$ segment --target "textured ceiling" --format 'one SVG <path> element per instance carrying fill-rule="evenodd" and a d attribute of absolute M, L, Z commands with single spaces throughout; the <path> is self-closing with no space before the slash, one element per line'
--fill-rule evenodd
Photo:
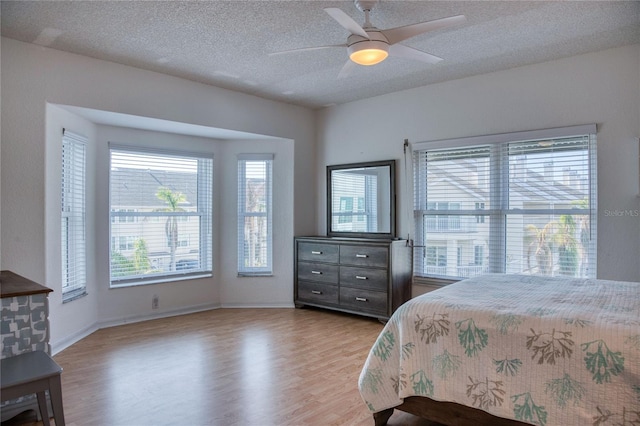
<path fill-rule="evenodd" d="M 269 56 L 273 52 L 304 47 L 346 43 L 348 32 L 329 16 L 322 8 L 337 6 L 362 25 L 365 16 L 349 1 L 134 1 L 1 1 L 1 28 L 2 36 L 167 74 L 263 97 L 314 108 L 343 103 L 438 82 L 640 42 L 640 1 L 381 1 L 371 14 L 371 22 L 380 29 L 384 29 L 461 14 L 466 16 L 467 22 L 461 25 L 428 33 L 407 40 L 402 43 L 444 58 L 443 62 L 433 65 L 392 57 L 377 65 L 369 67 L 359 66 L 346 78 L 336 78 L 347 58 L 346 48 L 336 48 Z"/>

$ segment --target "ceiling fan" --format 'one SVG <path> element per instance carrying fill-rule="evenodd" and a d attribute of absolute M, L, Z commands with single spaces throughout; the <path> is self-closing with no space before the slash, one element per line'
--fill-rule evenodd
<path fill-rule="evenodd" d="M 398 43 L 409 38 L 428 32 L 463 23 L 466 19 L 465 15 L 460 15 L 388 29 L 381 30 L 372 25 L 369 19 L 369 14 L 376 4 L 378 0 L 354 0 L 355 6 L 361 11 L 365 13 L 365 21 L 362 27 L 340 8 L 325 8 L 324 10 L 343 27 L 351 33 L 348 38 L 346 43 L 341 44 L 301 48 L 270 53 L 269 56 L 329 48 L 347 48 L 350 60 L 347 61 L 339 73 L 338 78 L 346 77 L 353 69 L 356 64 L 370 66 L 381 62 L 389 56 L 401 57 L 432 64 L 439 62 L 443 59 L 430 54 Z"/>

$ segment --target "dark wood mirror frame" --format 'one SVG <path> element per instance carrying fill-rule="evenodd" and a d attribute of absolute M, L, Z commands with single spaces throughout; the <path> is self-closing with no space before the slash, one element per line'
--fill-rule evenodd
<path fill-rule="evenodd" d="M 396 160 L 386 160 L 384 161 L 379 161 L 334 165 L 328 165 L 326 174 L 327 184 L 327 236 L 332 237 L 360 238 L 381 239 L 392 239 L 396 238 L 396 190 L 395 186 L 396 176 L 395 166 Z M 387 217 L 385 220 L 384 228 L 380 232 L 376 231 L 372 232 L 366 231 L 365 232 L 343 231 L 338 230 L 333 221 L 334 216 L 333 207 L 333 197 L 334 189 L 332 185 L 334 172 L 347 172 L 352 169 L 356 172 L 359 169 L 369 169 L 373 170 L 378 168 L 388 168 L 388 178 L 389 188 L 377 188 L 377 194 L 384 194 L 388 193 L 388 204 L 389 212 L 387 225 Z M 386 204 L 386 194 L 385 197 L 384 204 Z"/>

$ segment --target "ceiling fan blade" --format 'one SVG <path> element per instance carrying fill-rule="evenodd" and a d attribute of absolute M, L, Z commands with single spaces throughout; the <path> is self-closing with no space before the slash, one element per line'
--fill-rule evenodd
<path fill-rule="evenodd" d="M 396 44 L 389 47 L 389 55 L 396 57 L 400 57 L 414 60 L 431 64 L 435 64 L 443 60 L 442 58 L 436 56 L 401 44 Z"/>
<path fill-rule="evenodd" d="M 353 62 L 354 61 L 348 60 L 347 61 L 342 68 L 337 77 L 339 79 L 345 78 L 349 76 L 357 66 L 358 65 Z"/>
<path fill-rule="evenodd" d="M 347 47 L 347 44 L 338 44 L 336 45 L 330 45 L 311 47 L 300 48 L 281 51 L 268 53 L 268 56 L 273 56 L 282 54 L 286 54 L 298 52 L 310 51 L 323 49 L 330 48 L 334 48 L 338 47 L 343 48 Z"/>
<path fill-rule="evenodd" d="M 415 36 L 428 32 L 459 24 L 466 22 L 466 17 L 463 15 L 454 16 L 410 25 L 383 30 L 381 32 L 387 39 L 390 45 L 394 44 Z"/>
<path fill-rule="evenodd" d="M 339 8 L 325 8 L 324 10 L 342 26 L 346 29 L 352 34 L 359 35 L 369 40 L 369 37 L 365 30 L 354 20 Z"/>

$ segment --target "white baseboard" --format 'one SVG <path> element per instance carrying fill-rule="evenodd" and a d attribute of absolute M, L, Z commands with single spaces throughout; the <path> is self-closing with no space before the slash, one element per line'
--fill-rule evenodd
<path fill-rule="evenodd" d="M 60 352 L 77 342 L 88 336 L 99 329 L 96 322 L 83 329 L 56 342 L 51 342 L 50 345 L 52 355 L 55 355 Z"/>
<path fill-rule="evenodd" d="M 271 304 L 243 304 L 237 303 L 239 304 L 230 303 L 232 304 L 223 304 L 219 307 L 228 309 L 241 308 L 295 308 L 294 303 Z"/>
<path fill-rule="evenodd" d="M 203 305 L 199 305 L 181 308 L 173 310 L 161 311 L 156 313 L 141 315 L 134 315 L 122 318 L 107 319 L 98 323 L 98 327 L 99 329 L 133 323 L 182 315 L 212 310 L 221 308 L 221 304 L 207 304 Z"/>
<path fill-rule="evenodd" d="M 97 322 L 79 331 L 56 342 L 50 342 L 52 356 L 55 355 L 65 349 L 100 329 L 127 324 L 182 315 L 211 310 L 220 308 L 220 304 L 207 304 L 181 308 L 174 310 L 162 311 L 152 314 L 138 315 L 134 315 L 122 318 L 116 318 L 103 321 Z"/>

